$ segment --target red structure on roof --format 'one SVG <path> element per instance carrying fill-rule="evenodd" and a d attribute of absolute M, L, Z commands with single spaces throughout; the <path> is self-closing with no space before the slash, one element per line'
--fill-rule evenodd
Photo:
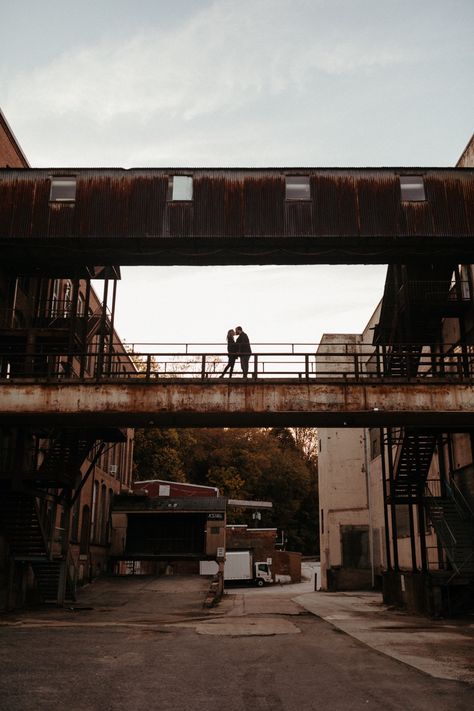
<path fill-rule="evenodd" d="M 146 490 L 150 498 L 172 498 L 205 497 L 216 498 L 220 495 L 217 487 L 205 486 L 179 482 L 173 482 L 164 480 L 154 479 L 155 480 L 139 481 L 132 483 L 132 489 L 136 492 Z"/>

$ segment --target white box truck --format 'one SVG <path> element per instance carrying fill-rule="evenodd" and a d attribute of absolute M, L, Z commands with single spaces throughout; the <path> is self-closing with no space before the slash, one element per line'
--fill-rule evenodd
<path fill-rule="evenodd" d="M 248 549 L 243 551 L 227 551 L 224 568 L 224 581 L 251 581 L 260 586 L 272 582 L 272 577 L 269 563 L 261 561 L 253 562 L 252 552 Z"/>

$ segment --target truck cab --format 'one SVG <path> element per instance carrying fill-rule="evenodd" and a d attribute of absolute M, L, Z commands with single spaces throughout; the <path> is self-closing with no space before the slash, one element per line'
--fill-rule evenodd
<path fill-rule="evenodd" d="M 266 583 L 272 583 L 272 576 L 270 567 L 268 563 L 264 562 L 258 562 L 254 564 L 254 580 L 257 585 L 261 587 Z"/>

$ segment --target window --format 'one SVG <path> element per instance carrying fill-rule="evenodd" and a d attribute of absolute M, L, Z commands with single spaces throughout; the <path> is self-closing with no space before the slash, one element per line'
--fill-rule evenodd
<path fill-rule="evenodd" d="M 172 176 L 169 178 L 168 191 L 168 199 L 174 201 L 191 201 L 193 198 L 193 178 L 189 176 Z"/>
<path fill-rule="evenodd" d="M 309 176 L 286 176 L 286 194 L 285 196 L 287 200 L 311 200 Z"/>
<path fill-rule="evenodd" d="M 50 201 L 61 202 L 70 202 L 75 200 L 76 192 L 76 178 L 57 177 L 59 178 L 52 178 L 51 180 Z"/>
<path fill-rule="evenodd" d="M 400 176 L 400 181 L 401 197 L 402 201 L 424 201 L 425 199 L 424 181 L 422 176 Z"/>

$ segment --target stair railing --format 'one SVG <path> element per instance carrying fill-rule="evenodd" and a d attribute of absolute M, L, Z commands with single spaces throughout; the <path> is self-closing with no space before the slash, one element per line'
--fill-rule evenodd
<path fill-rule="evenodd" d="M 430 516 L 431 521 L 440 540 L 456 573 L 459 574 L 459 568 L 455 561 L 454 551 L 457 545 L 457 539 L 443 514 L 443 517 L 435 519 L 434 517 Z M 436 498 L 441 498 L 433 496 L 433 495 L 429 485 L 425 483 L 425 499 L 428 504 L 427 509 L 430 515 L 430 511 L 431 503 L 434 504 Z"/>
<path fill-rule="evenodd" d="M 449 482 L 446 483 L 446 489 L 449 496 L 454 502 L 459 513 L 463 519 L 474 519 L 474 511 L 469 503 L 455 482 L 452 477 Z"/>
<path fill-rule="evenodd" d="M 39 503 L 38 498 L 34 497 L 34 505 L 38 524 L 41 534 L 47 558 L 52 561 L 53 547 L 51 543 L 51 537 L 50 532 L 47 528 L 48 522 L 45 515 L 46 509 L 41 510 Z M 51 520 L 51 527 L 54 531 L 54 520 Z M 53 507 L 53 515 L 55 515 L 55 507 Z"/>

